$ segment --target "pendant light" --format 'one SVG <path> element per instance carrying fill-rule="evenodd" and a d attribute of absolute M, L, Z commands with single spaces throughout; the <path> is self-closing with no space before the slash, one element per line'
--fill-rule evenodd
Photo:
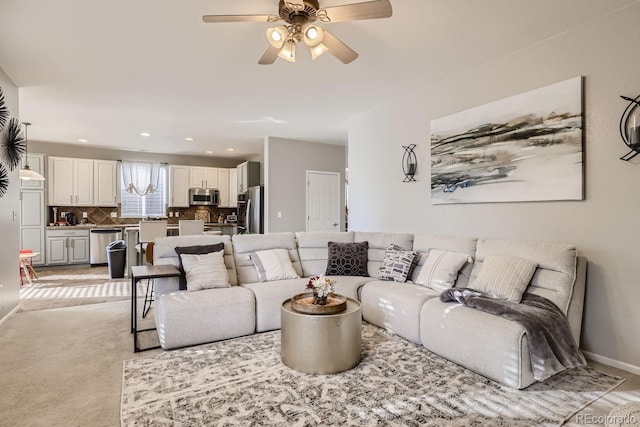
<path fill-rule="evenodd" d="M 28 146 L 27 127 L 32 123 L 26 122 L 21 123 L 25 126 L 25 163 L 24 168 L 20 170 L 20 180 L 34 180 L 43 181 L 46 179 L 42 175 L 35 171 L 31 170 L 29 166 L 28 155 Z"/>

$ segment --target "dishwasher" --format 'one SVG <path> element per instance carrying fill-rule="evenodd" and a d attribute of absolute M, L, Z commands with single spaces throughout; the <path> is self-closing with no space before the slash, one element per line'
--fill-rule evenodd
<path fill-rule="evenodd" d="M 102 266 L 107 265 L 108 258 L 107 257 L 107 247 L 111 242 L 122 239 L 122 230 L 119 228 L 95 228 L 90 230 L 90 262 L 91 266 Z"/>

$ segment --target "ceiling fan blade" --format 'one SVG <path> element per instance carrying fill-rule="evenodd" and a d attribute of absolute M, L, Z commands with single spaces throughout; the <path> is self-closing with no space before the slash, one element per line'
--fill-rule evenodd
<path fill-rule="evenodd" d="M 261 65 L 269 65 L 274 63 L 278 56 L 279 51 L 280 52 L 281 48 L 270 46 L 261 58 L 258 63 Z"/>
<path fill-rule="evenodd" d="M 322 42 L 327 48 L 331 53 L 344 63 L 347 64 L 353 61 L 358 57 L 358 53 L 353 50 L 340 40 L 328 31 L 324 30 L 324 36 Z"/>
<path fill-rule="evenodd" d="M 316 16 L 323 22 L 339 22 L 383 18 L 387 18 L 392 16 L 392 8 L 389 0 L 378 0 L 359 3 L 330 7 L 318 10 Z"/>
<path fill-rule="evenodd" d="M 279 21 L 280 17 L 273 15 L 204 15 L 202 18 L 205 23 L 213 23 L 236 22 L 274 22 Z"/>

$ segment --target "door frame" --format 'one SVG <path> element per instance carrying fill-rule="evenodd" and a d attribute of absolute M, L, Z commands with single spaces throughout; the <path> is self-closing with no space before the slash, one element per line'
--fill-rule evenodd
<path fill-rule="evenodd" d="M 338 179 L 338 187 L 337 185 L 339 203 L 338 204 L 338 231 L 341 231 L 342 229 L 343 222 L 341 214 L 342 199 L 341 176 L 340 172 L 329 171 L 311 170 L 305 170 L 305 231 L 309 231 L 309 223 L 310 219 L 309 208 L 309 182 L 310 175 L 315 174 L 319 174 L 336 176 Z"/>

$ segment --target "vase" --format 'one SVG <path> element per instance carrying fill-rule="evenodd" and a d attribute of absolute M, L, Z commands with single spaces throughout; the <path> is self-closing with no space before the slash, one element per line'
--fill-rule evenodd
<path fill-rule="evenodd" d="M 321 305 L 326 305 L 327 301 L 327 296 L 321 296 L 317 294 L 314 293 L 314 304 Z"/>

